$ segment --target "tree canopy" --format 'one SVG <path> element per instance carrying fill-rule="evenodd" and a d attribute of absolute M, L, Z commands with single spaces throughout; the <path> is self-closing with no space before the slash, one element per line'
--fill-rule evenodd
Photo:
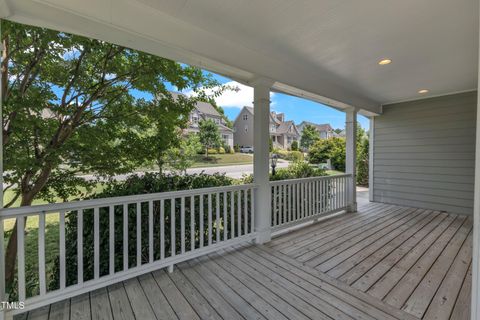
<path fill-rule="evenodd" d="M 199 135 L 200 141 L 203 145 L 205 149 L 205 156 L 208 157 L 208 149 L 213 148 L 217 148 L 221 146 L 222 142 L 219 130 L 215 122 L 210 119 L 200 121 L 199 126 Z"/>
<path fill-rule="evenodd" d="M 2 38 L 4 49 L 1 68 L 3 113 L 2 133 L 4 153 L 4 180 L 6 188 L 15 191 L 15 198 L 4 206 L 9 206 L 19 198 L 22 206 L 30 205 L 34 199 L 40 198 L 51 201 L 56 197 L 65 199 L 78 194 L 79 186 L 90 186 L 89 182 L 78 176 L 85 172 L 105 177 L 129 172 L 147 162 L 157 160 L 169 148 L 177 142 L 178 128 L 184 126 L 188 120 L 188 114 L 198 100 L 208 101 L 212 96 L 206 96 L 205 89 L 219 88 L 213 95 L 222 90 L 217 81 L 197 68 L 110 43 L 47 29 L 23 25 L 2 20 Z M 16 254 L 16 233 L 14 228 L 8 244 L 6 274 L 7 280 L 11 280 Z M 190 90 L 194 92 L 193 96 L 174 99 L 168 90 L 174 86 L 180 90 Z"/>
<path fill-rule="evenodd" d="M 305 149 L 309 149 L 311 145 L 315 142 L 320 139 L 320 135 L 318 131 L 315 126 L 307 124 L 303 129 L 300 141 L 300 146 Z"/>

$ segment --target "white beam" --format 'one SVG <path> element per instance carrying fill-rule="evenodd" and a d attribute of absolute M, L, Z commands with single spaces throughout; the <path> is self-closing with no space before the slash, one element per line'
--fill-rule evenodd
<path fill-rule="evenodd" d="M 270 111 L 270 90 L 272 82 L 265 80 L 259 80 L 254 83 L 254 177 L 254 182 L 257 186 L 255 194 L 255 229 L 257 233 L 257 243 L 261 244 L 267 242 L 271 239 L 271 189 L 269 183 L 269 133 Z"/>
<path fill-rule="evenodd" d="M 346 173 L 351 174 L 352 178 L 348 187 L 348 200 L 349 198 L 348 212 L 356 212 L 357 208 L 356 193 L 356 145 L 357 123 L 357 110 L 353 108 L 346 111 L 346 127 L 345 125 L 346 133 Z"/>
<path fill-rule="evenodd" d="M 471 320 L 480 320 L 480 262 L 479 258 L 480 252 L 480 95 L 477 88 L 477 103 L 476 136 L 475 166 L 474 193 L 473 224 L 473 250 L 472 273 L 471 310 Z M 480 79 L 480 63 L 479 64 L 478 79 Z M 480 28 L 479 30 L 478 36 L 480 39 Z M 479 53 L 479 62 L 480 62 L 480 51 Z"/>

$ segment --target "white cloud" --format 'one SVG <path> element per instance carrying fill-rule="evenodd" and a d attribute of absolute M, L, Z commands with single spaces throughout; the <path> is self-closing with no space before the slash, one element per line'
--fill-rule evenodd
<path fill-rule="evenodd" d="M 253 106 L 253 88 L 242 84 L 235 81 L 231 81 L 224 84 L 225 85 L 239 89 L 236 91 L 232 90 L 228 90 L 224 92 L 221 96 L 215 98 L 216 104 L 222 107 L 232 108 L 241 108 L 244 106 Z M 206 92 L 209 96 L 219 89 L 218 88 L 207 89 Z M 194 92 L 190 91 L 185 94 L 190 95 Z M 270 95 L 272 99 L 274 94 L 272 92 Z"/>

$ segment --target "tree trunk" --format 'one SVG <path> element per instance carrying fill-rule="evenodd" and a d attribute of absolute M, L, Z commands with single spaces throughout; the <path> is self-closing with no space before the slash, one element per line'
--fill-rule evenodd
<path fill-rule="evenodd" d="M 5 270 L 6 292 L 11 292 L 11 291 L 15 274 L 15 269 L 17 253 L 18 248 L 17 245 L 17 221 L 16 221 L 13 228 L 12 233 L 9 239 L 7 246 L 5 257 Z M 21 206 L 30 206 L 32 203 L 35 195 L 31 193 L 23 193 L 22 196 Z M 27 217 L 24 218 L 24 223 L 26 226 Z"/>

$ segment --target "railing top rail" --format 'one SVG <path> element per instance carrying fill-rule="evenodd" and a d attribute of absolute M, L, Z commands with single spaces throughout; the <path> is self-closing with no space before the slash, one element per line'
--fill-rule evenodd
<path fill-rule="evenodd" d="M 0 218 L 4 219 L 9 218 L 13 218 L 20 215 L 26 215 L 43 213 L 67 211 L 77 210 L 85 208 L 106 207 L 113 205 L 118 205 L 128 203 L 144 202 L 153 200 L 153 201 L 165 199 L 176 198 L 187 196 L 194 196 L 212 193 L 218 193 L 241 190 L 248 189 L 254 189 L 258 186 L 254 184 L 244 184 L 240 185 L 237 185 L 203 188 L 164 192 L 126 196 L 74 201 L 68 202 L 29 206 L 13 208 L 0 209 Z"/>
<path fill-rule="evenodd" d="M 324 176 L 310 177 L 306 178 L 292 179 L 273 181 L 270 181 L 270 185 L 275 185 L 292 184 L 311 181 L 320 180 L 326 180 L 344 177 L 350 177 L 353 175 L 349 174 L 337 174 L 339 175 Z"/>

